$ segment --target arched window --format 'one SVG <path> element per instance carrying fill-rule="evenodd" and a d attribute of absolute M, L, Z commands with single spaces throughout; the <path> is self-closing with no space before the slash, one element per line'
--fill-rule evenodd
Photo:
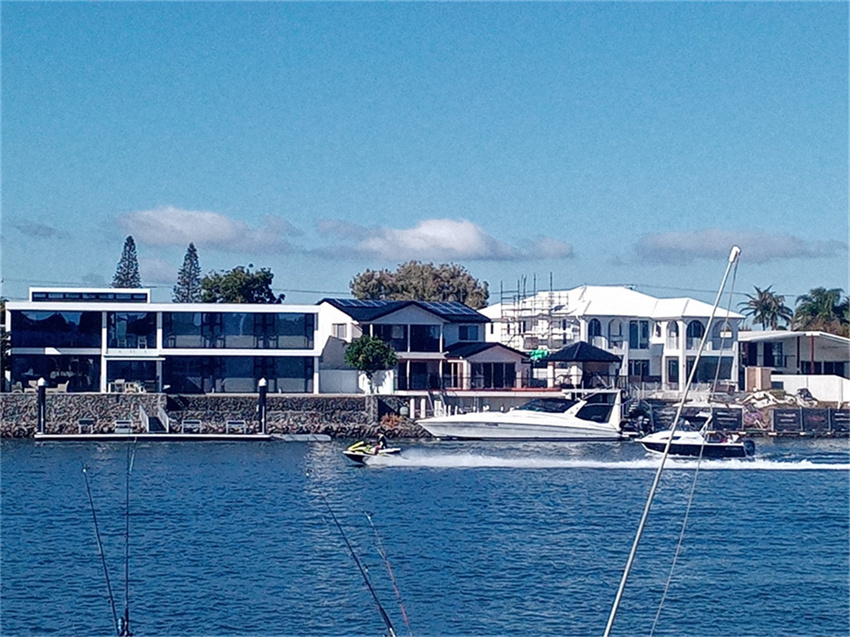
<path fill-rule="evenodd" d="M 715 323 L 712 329 L 712 338 L 722 338 L 731 339 L 732 331 L 731 325 L 728 322 L 725 321 L 721 322 Z"/>
<path fill-rule="evenodd" d="M 687 327 L 687 338 L 702 338 L 705 332 L 705 328 L 703 324 L 698 320 L 694 320 L 689 323 Z"/>
<path fill-rule="evenodd" d="M 596 337 L 601 336 L 601 324 L 599 320 L 594 318 L 589 322 L 588 327 L 588 335 L 590 339 Z"/>
<path fill-rule="evenodd" d="M 686 349 L 694 349 L 698 348 L 700 340 L 705 333 L 705 327 L 699 320 L 693 320 L 688 324 L 686 332 Z"/>
<path fill-rule="evenodd" d="M 621 343 L 623 340 L 623 327 L 622 322 L 618 319 L 611 319 L 608 325 L 608 334 L 609 340 L 612 344 L 617 343 Z"/>
<path fill-rule="evenodd" d="M 674 321 L 667 322 L 666 335 L 666 347 L 673 349 L 679 349 L 680 345 L 679 338 L 679 327 L 678 322 Z"/>

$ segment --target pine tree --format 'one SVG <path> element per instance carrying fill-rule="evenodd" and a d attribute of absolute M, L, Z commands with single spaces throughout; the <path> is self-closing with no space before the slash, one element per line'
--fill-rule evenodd
<path fill-rule="evenodd" d="M 182 267 L 178 270 L 177 283 L 173 288 L 173 302 L 180 303 L 195 303 L 201 301 L 201 270 L 197 251 L 193 243 L 190 243 L 187 250 Z"/>
<path fill-rule="evenodd" d="M 128 236 L 125 241 L 121 258 L 117 266 L 115 274 L 113 278 L 112 287 L 117 288 L 140 288 L 141 284 L 137 254 L 134 240 L 132 236 Z"/>

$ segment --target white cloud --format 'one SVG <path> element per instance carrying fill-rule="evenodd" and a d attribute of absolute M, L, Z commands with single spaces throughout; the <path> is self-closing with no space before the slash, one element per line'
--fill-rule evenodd
<path fill-rule="evenodd" d="M 514 249 L 486 234 L 480 227 L 469 221 L 456 221 L 448 219 L 429 219 L 421 222 L 412 229 L 382 229 L 379 234 L 363 240 L 358 244 L 361 250 L 386 258 L 395 258 L 399 257 L 416 259 L 429 258 L 441 260 L 464 259 L 474 260 L 509 259 L 518 256 Z"/>
<path fill-rule="evenodd" d="M 830 256 L 847 249 L 847 245 L 840 241 L 827 241 L 809 242 L 787 234 L 774 234 L 763 232 L 734 232 L 715 228 L 689 232 L 672 232 L 644 235 L 638 241 L 635 248 L 639 257 L 649 262 L 660 263 L 688 263 L 698 259 L 726 259 L 733 245 L 738 245 L 742 251 L 742 259 L 754 263 L 760 263 L 797 258 L 817 258 Z"/>
<path fill-rule="evenodd" d="M 217 212 L 185 210 L 169 206 L 127 213 L 118 216 L 118 222 L 123 230 L 133 235 L 137 243 L 158 246 L 187 246 L 191 241 L 198 247 L 205 247 L 234 252 L 256 252 L 265 253 L 291 250 L 286 238 L 299 234 L 283 217 L 265 216 L 261 229 L 255 229 Z"/>
<path fill-rule="evenodd" d="M 426 219 L 409 229 L 383 228 L 366 228 L 345 222 L 321 222 L 320 232 L 338 237 L 347 246 L 327 249 L 322 252 L 338 254 L 340 250 L 346 250 L 349 254 L 391 261 L 424 260 L 452 261 L 457 260 L 511 260 L 521 256 L 517 250 L 485 233 L 480 227 L 470 221 L 445 219 Z"/>
<path fill-rule="evenodd" d="M 571 244 L 547 237 L 540 236 L 533 243 L 534 248 L 529 255 L 531 257 L 537 257 L 547 259 L 555 259 L 570 258 L 574 256 L 573 246 Z"/>

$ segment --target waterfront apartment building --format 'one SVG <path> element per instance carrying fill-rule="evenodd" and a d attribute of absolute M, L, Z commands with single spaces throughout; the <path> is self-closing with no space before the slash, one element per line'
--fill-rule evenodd
<path fill-rule="evenodd" d="M 622 358 L 620 373 L 630 383 L 655 383 L 665 389 L 677 390 L 685 385 L 703 335 L 708 331 L 708 337 L 695 378 L 697 383 L 724 382 L 737 384 L 739 363 L 737 353 L 738 334 L 744 316 L 721 308 L 710 326 L 711 305 L 689 298 L 658 298 L 621 286 L 595 286 L 585 285 L 570 290 L 545 292 L 496 304 L 480 310 L 491 320 L 486 339 L 528 352 L 553 352 L 576 342 L 586 342 Z"/>
<path fill-rule="evenodd" d="M 185 393 L 234 393 L 255 392 L 260 378 L 266 378 L 270 392 L 293 393 L 318 393 L 318 362 L 322 345 L 316 342 L 317 306 L 186 303 L 151 303 L 148 289 L 54 289 L 32 288 L 28 301 L 8 301 L 6 327 L 11 336 L 11 385 L 13 390 L 31 388 L 43 377 L 49 388 L 79 392 L 138 391 Z"/>

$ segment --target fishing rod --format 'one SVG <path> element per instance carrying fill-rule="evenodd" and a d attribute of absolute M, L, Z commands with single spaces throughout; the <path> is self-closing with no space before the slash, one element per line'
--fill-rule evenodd
<path fill-rule="evenodd" d="M 88 477 L 88 467 L 83 463 L 82 473 L 83 472 L 96 534 L 97 547 L 100 555 L 105 578 L 112 612 L 115 626 L 116 634 L 120 635 L 119 622 L 112 590 L 107 566 L 103 549 L 94 505 Z"/>
<path fill-rule="evenodd" d="M 390 619 L 379 599 L 376 592 L 369 579 L 366 570 L 357 555 L 354 551 L 345 533 L 324 494 L 320 495 L 326 506 L 348 549 L 358 568 L 376 604 L 389 633 L 389 637 L 397 637 Z"/>
<path fill-rule="evenodd" d="M 404 606 L 402 598 L 393 573 L 392 569 L 381 539 L 373 522 L 371 513 L 366 512 L 365 514 L 375 535 L 379 553 L 385 564 L 396 595 L 398 600 L 401 612 L 409 634 L 412 637 L 413 634 L 410 625 L 409 619 Z"/>

